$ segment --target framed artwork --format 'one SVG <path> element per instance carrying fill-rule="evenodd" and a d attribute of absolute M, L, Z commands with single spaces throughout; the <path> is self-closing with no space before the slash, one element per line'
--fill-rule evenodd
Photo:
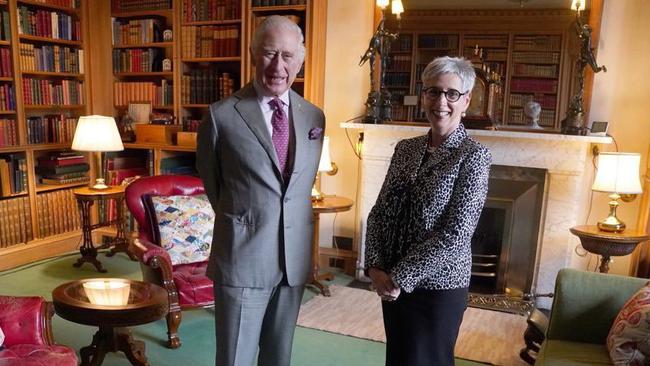
<path fill-rule="evenodd" d="M 128 116 L 132 119 L 133 123 L 149 123 L 152 110 L 152 106 L 150 102 L 133 102 L 128 104 Z"/>

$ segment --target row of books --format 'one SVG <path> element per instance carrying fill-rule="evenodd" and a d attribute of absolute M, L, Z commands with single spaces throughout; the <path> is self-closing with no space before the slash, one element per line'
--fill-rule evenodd
<path fill-rule="evenodd" d="M 410 72 L 412 59 L 411 55 L 391 55 L 390 60 L 388 67 L 388 71 L 405 71 Z"/>
<path fill-rule="evenodd" d="M 112 0 L 112 11 L 115 12 L 143 11 L 146 10 L 164 10 L 172 8 L 172 0 Z"/>
<path fill-rule="evenodd" d="M 392 87 L 399 87 L 403 86 L 408 87 L 410 83 L 410 73 L 406 72 L 397 72 L 393 73 L 387 73 L 385 76 L 385 82 L 387 86 Z"/>
<path fill-rule="evenodd" d="M 224 20 L 241 19 L 241 4 L 240 0 L 184 0 L 182 7 L 182 21 L 184 22 Z"/>
<path fill-rule="evenodd" d="M 16 111 L 16 102 L 14 90 L 13 86 L 4 82 L 3 84 L 0 84 L 0 110 L 7 111 Z"/>
<path fill-rule="evenodd" d="M 304 5 L 306 4 L 306 0 L 253 0 L 252 5 L 254 7 L 275 6 L 298 5 Z"/>
<path fill-rule="evenodd" d="M 160 161 L 160 168 L 161 174 L 180 175 L 190 175 L 199 176 L 196 169 L 195 154 L 176 154 L 178 155 L 162 158 Z"/>
<path fill-rule="evenodd" d="M 11 77 L 13 73 L 12 69 L 11 58 L 11 54 L 9 48 L 1 47 L 0 48 L 0 76 L 3 77 Z"/>
<path fill-rule="evenodd" d="M 112 18 L 112 44 L 116 46 L 123 45 L 136 45 L 145 43 L 160 42 L 162 41 L 162 31 L 164 28 L 164 22 L 160 19 L 153 18 L 141 19 L 122 19 Z"/>
<path fill-rule="evenodd" d="M 556 95 L 548 94 L 539 94 L 535 95 L 531 94 L 517 94 L 511 93 L 509 98 L 509 102 L 510 106 L 519 107 L 524 107 L 527 102 L 532 101 L 539 102 L 542 108 L 554 109 L 556 106 Z"/>
<path fill-rule="evenodd" d="M 473 61 L 488 61 L 495 62 L 493 61 L 503 62 L 507 61 L 508 52 L 507 49 L 501 49 L 481 48 L 478 50 L 478 54 L 476 54 L 476 48 L 472 47 L 466 47 L 463 51 L 466 58 L 467 58 Z"/>
<path fill-rule="evenodd" d="M 14 153 L 0 156 L 0 192 L 4 198 L 5 197 L 20 193 L 26 192 L 28 186 L 27 183 L 27 165 L 26 158 L 24 153 Z"/>
<path fill-rule="evenodd" d="M 234 57 L 240 55 L 239 48 L 240 43 L 239 39 L 240 35 L 240 30 L 238 25 L 229 25 L 225 26 L 186 26 L 182 27 L 182 37 L 181 50 L 183 57 L 190 58 L 225 57 Z"/>
<path fill-rule="evenodd" d="M 516 36 L 514 39 L 514 51 L 559 51 L 561 47 L 561 43 L 562 41 L 561 36 L 533 35 L 529 36 Z"/>
<path fill-rule="evenodd" d="M 5 9 L 1 11 L 0 12 L 0 38 L 1 40 L 10 41 L 11 39 L 11 34 L 10 21 L 9 12 Z"/>
<path fill-rule="evenodd" d="M 197 119 L 189 117 L 183 117 L 182 122 L 182 130 L 186 132 L 197 132 L 200 124 L 202 121 L 201 119 Z"/>
<path fill-rule="evenodd" d="M 20 6 L 18 10 L 18 28 L 19 34 L 67 40 L 81 40 L 81 26 L 79 21 L 68 14 L 43 10 L 35 10 L 25 6 Z"/>
<path fill-rule="evenodd" d="M 560 52 L 513 52 L 512 58 L 513 62 L 520 63 L 540 63 L 555 64 L 559 64 L 560 60 Z"/>
<path fill-rule="evenodd" d="M 18 139 L 17 132 L 18 130 L 15 119 L 0 118 L 0 147 L 14 146 L 18 144 Z"/>
<path fill-rule="evenodd" d="M 483 48 L 508 48 L 508 35 L 502 36 L 498 35 L 490 36 L 492 35 L 478 36 L 472 35 L 474 36 L 466 36 L 463 41 L 464 47 L 469 47 L 476 48 L 474 47 Z"/>
<path fill-rule="evenodd" d="M 531 118 L 525 115 L 523 109 L 511 108 L 509 111 L 509 117 L 508 122 L 509 124 L 524 125 L 528 124 L 532 122 Z M 538 124 L 541 126 L 546 126 L 550 127 L 554 126 L 555 120 L 555 111 L 553 110 L 543 109 L 540 114 Z"/>
<path fill-rule="evenodd" d="M 234 82 L 229 73 L 220 73 L 214 69 L 195 69 L 189 74 L 183 75 L 181 79 L 181 100 L 183 104 L 209 104 L 229 96 L 233 93 L 234 87 Z"/>
<path fill-rule="evenodd" d="M 160 86 L 153 82 L 115 82 L 113 85 L 113 96 L 115 105 L 120 106 L 126 106 L 132 102 L 150 102 L 155 106 L 169 106 L 173 105 L 173 86 L 171 82 L 162 78 Z"/>
<path fill-rule="evenodd" d="M 53 191 L 37 194 L 36 206 L 38 221 L 38 227 L 41 237 L 55 235 L 80 229 L 81 227 L 79 211 L 77 207 L 77 203 L 72 189 L 62 189 Z"/>
<path fill-rule="evenodd" d="M 119 185 L 123 184 L 125 180 L 143 176 L 151 175 L 148 166 L 148 156 L 143 156 L 140 151 L 127 150 L 123 152 L 107 153 L 104 162 L 103 172 L 109 185 Z M 117 219 L 117 207 L 114 199 L 103 203 L 99 210 L 101 219 L 105 221 L 111 221 Z"/>
<path fill-rule="evenodd" d="M 51 45 L 36 46 L 28 43 L 20 43 L 19 47 L 20 57 L 20 66 L 23 71 L 42 71 L 47 72 L 84 73 L 84 50 L 80 49 L 63 46 Z"/>
<path fill-rule="evenodd" d="M 396 40 L 392 43 L 392 50 L 398 52 L 409 52 L 412 50 L 413 46 L 413 40 L 412 35 L 408 34 L 400 34 Z"/>
<path fill-rule="evenodd" d="M 73 9 L 80 8 L 81 4 L 81 0 L 30 0 L 33 2 L 64 7 L 73 8 Z"/>
<path fill-rule="evenodd" d="M 438 35 L 426 34 L 422 34 L 418 36 L 418 48 L 439 48 L 443 49 L 458 48 L 458 37 L 455 35 Z"/>
<path fill-rule="evenodd" d="M 77 119 L 73 117 L 68 117 L 61 115 L 46 115 L 42 116 L 33 116 L 27 118 L 27 139 L 29 144 L 72 142 L 77 123 Z"/>
<path fill-rule="evenodd" d="M 513 76 L 522 76 L 545 77 L 558 77 L 558 65 L 542 65 L 526 64 L 516 63 L 514 66 L 514 71 Z"/>
<path fill-rule="evenodd" d="M 25 104 L 30 105 L 81 105 L 85 103 L 84 96 L 84 87 L 83 82 L 76 80 L 69 80 L 65 79 L 59 80 L 50 80 L 27 78 L 23 78 L 23 99 Z"/>
<path fill-rule="evenodd" d="M 162 61 L 165 55 L 164 50 L 159 48 L 150 48 L 146 49 L 114 49 L 112 53 L 113 69 L 113 73 L 128 72 L 153 72 L 162 71 Z"/>
<path fill-rule="evenodd" d="M 511 92 L 546 93 L 557 93 L 558 81 L 553 79 L 516 79 L 512 78 L 510 86 L 511 86 Z"/>
<path fill-rule="evenodd" d="M 0 217 L 3 217 L 0 221 L 0 248 L 7 248 L 13 245 L 25 243 L 34 239 L 32 224 L 29 197 L 25 196 L 4 200 L 0 200 Z"/>

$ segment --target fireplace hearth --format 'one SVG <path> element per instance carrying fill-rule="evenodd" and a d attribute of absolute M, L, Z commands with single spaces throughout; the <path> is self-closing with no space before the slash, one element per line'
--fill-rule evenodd
<path fill-rule="evenodd" d="M 491 169 L 487 199 L 472 240 L 473 263 L 470 290 L 473 296 L 487 295 L 484 300 L 476 300 L 485 304 L 498 303 L 507 298 L 520 298 L 531 293 L 534 279 L 540 238 L 541 219 L 544 205 L 544 196 L 547 173 L 547 169 L 494 165 Z"/>

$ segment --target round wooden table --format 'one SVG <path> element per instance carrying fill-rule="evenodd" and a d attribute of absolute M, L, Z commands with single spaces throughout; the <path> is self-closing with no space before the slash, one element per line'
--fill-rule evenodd
<path fill-rule="evenodd" d="M 319 228 L 320 214 L 325 213 L 334 213 L 348 211 L 354 203 L 354 201 L 348 198 L 339 196 L 325 196 L 322 200 L 312 201 L 313 214 L 314 218 L 314 233 L 312 243 L 312 270 L 308 284 L 315 286 L 321 291 L 324 296 L 331 296 L 331 294 L 328 286 L 318 281 L 321 280 L 326 280 L 331 281 L 334 277 L 332 273 L 319 274 L 319 250 L 320 246 L 319 241 Z"/>
<path fill-rule="evenodd" d="M 166 290 L 159 286 L 149 283 L 125 279 L 99 278 L 79 280 L 65 283 L 54 289 L 52 295 L 54 308 L 57 314 L 67 320 L 81 324 L 100 327 L 93 337 L 92 344 L 80 349 L 81 365 L 101 365 L 107 352 L 124 352 L 131 364 L 143 366 L 149 365 L 145 353 L 145 347 L 144 342 L 134 339 L 130 331 L 127 327 L 149 323 L 165 317 L 168 311 L 168 295 Z M 84 288 L 84 284 L 93 281 L 110 281 L 125 282 L 129 287 L 128 302 L 124 305 L 99 305 L 91 302 Z"/>
<path fill-rule="evenodd" d="M 117 232 L 115 238 L 108 245 L 113 247 L 106 256 L 111 256 L 119 252 L 124 252 L 133 260 L 137 260 L 134 254 L 130 253 L 128 249 L 129 243 L 125 234 L 124 205 L 123 206 L 125 186 L 110 186 L 108 189 L 98 190 L 87 187 L 78 188 L 73 191 L 76 198 L 81 215 L 81 219 L 83 238 L 83 242 L 79 249 L 82 256 L 72 265 L 79 268 L 83 263 L 88 262 L 94 265 L 99 272 L 104 273 L 106 272 L 101 263 L 97 258 L 97 247 L 94 246 L 92 240 L 92 231 L 97 228 L 114 224 L 117 226 Z M 95 201 L 105 200 L 114 199 L 116 203 L 117 211 L 117 215 L 115 219 L 95 224 L 91 224 L 91 215 L 90 210 Z"/>
<path fill-rule="evenodd" d="M 584 225 L 570 228 L 571 233 L 579 237 L 582 245 L 585 250 L 602 256 L 599 271 L 606 274 L 609 270 L 609 264 L 611 260 L 611 256 L 623 256 L 632 253 L 637 245 L 641 242 L 650 240 L 650 235 L 629 229 L 619 233 L 603 231 L 594 225 Z"/>

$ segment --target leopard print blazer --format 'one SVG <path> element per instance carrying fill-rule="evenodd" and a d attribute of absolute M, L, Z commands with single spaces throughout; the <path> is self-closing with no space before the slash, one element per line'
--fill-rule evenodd
<path fill-rule="evenodd" d="M 366 270 L 375 267 L 386 271 L 403 290 L 409 293 L 416 288 L 443 290 L 469 287 L 471 272 L 471 239 L 486 199 L 491 158 L 489 150 L 469 137 L 461 123 L 441 146 L 431 152 L 427 151 L 428 139 L 426 135 L 400 141 L 396 147 L 384 182 L 376 202 L 369 215 L 367 222 L 365 261 Z"/>

